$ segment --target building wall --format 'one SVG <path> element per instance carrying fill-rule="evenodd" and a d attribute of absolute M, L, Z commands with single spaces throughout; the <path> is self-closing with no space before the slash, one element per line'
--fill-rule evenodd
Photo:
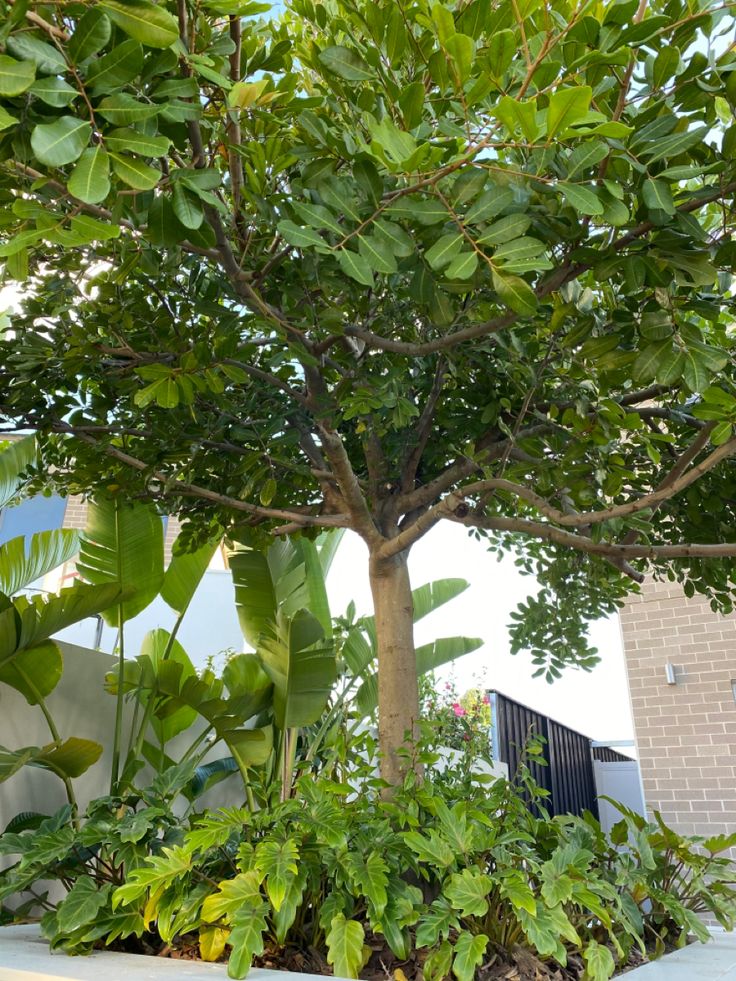
<path fill-rule="evenodd" d="M 646 582 L 640 595 L 633 598 L 621 612 L 623 640 L 630 686 L 634 724 L 647 809 L 661 811 L 665 821 L 684 834 L 715 834 L 736 831 L 736 706 L 731 682 L 736 681 L 736 616 L 725 617 L 712 613 L 708 601 L 700 598 L 686 599 L 679 584 Z M 666 664 L 674 665 L 676 684 L 667 684 Z"/>

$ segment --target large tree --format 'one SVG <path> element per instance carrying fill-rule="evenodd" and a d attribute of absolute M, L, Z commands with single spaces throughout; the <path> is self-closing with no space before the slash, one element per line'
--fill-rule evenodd
<path fill-rule="evenodd" d="M 193 537 L 219 523 L 236 535 L 297 534 L 334 526 L 355 530 L 368 544 L 379 653 L 380 733 L 386 779 L 397 779 L 404 732 L 418 713 L 408 553 L 439 520 L 467 525 L 497 550 L 513 548 L 542 584 L 513 626 L 513 644 L 531 649 L 539 670 L 554 678 L 567 661 L 590 667 L 592 655 L 579 625 L 619 601 L 648 568 L 667 573 L 729 609 L 736 548 L 734 472 L 736 405 L 731 323 L 736 129 L 736 55 L 723 33 L 732 28 L 727 5 L 715 0 L 572 2 L 568 0 L 324 0 L 295 0 L 275 22 L 255 19 L 265 8 L 252 0 L 12 2 L 0 33 L 0 187 L 5 271 L 24 295 L 0 349 L 4 426 L 37 430 L 55 480 L 68 491 L 124 487 L 190 519 Z"/>

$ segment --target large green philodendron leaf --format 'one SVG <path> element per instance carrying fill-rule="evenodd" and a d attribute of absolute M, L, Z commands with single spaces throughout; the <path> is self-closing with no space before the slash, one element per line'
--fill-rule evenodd
<path fill-rule="evenodd" d="M 103 748 L 99 743 L 75 737 L 71 737 L 60 743 L 52 743 L 42 747 L 26 747 L 13 751 L 0 746 L 0 783 L 4 782 L 26 765 L 34 766 L 49 770 L 64 778 L 76 778 L 92 766 L 101 756 Z"/>
<path fill-rule="evenodd" d="M 81 577 L 93 584 L 117 583 L 124 593 L 120 608 L 103 611 L 103 617 L 109 625 L 116 626 L 121 612 L 123 621 L 129 620 L 145 609 L 159 592 L 164 577 L 163 556 L 163 526 L 161 517 L 153 507 L 141 504 L 129 505 L 115 499 L 102 498 L 89 503 L 87 522 L 80 543 L 80 554 L 77 567 Z"/>
<path fill-rule="evenodd" d="M 212 539 L 199 549 L 193 552 L 184 552 L 177 554 L 176 543 L 173 550 L 174 554 L 164 576 L 160 594 L 165 602 L 180 615 L 186 610 L 210 563 L 220 540 Z"/>
<path fill-rule="evenodd" d="M 241 628 L 248 643 L 255 648 L 264 629 L 275 620 L 278 611 L 289 617 L 301 609 L 306 609 L 319 621 L 326 637 L 332 636 L 332 620 L 326 591 L 325 578 L 341 536 L 339 532 L 329 532 L 320 536 L 316 543 L 303 539 L 283 539 L 276 542 L 265 552 L 250 549 L 238 548 L 230 553 L 229 560 L 235 591 L 236 602 Z"/>
<path fill-rule="evenodd" d="M 0 547 L 0 592 L 12 596 L 25 586 L 48 573 L 70 559 L 76 554 L 79 544 L 79 533 L 72 529 L 59 529 L 35 534 L 28 540 L 23 536 L 16 537 Z"/>
<path fill-rule="evenodd" d="M 0 507 L 5 507 L 13 498 L 20 488 L 22 482 L 21 475 L 36 459 L 37 453 L 36 441 L 34 436 L 29 436 L 12 443 L 0 453 Z"/>
<path fill-rule="evenodd" d="M 483 639 L 457 636 L 438 639 L 430 643 L 418 647 L 416 651 L 417 667 L 417 674 L 420 676 L 477 649 L 483 645 Z M 375 671 L 368 676 L 358 690 L 355 701 L 360 711 L 366 716 L 370 715 L 376 710 L 378 703 L 378 676 Z"/>
<path fill-rule="evenodd" d="M 336 678 L 336 659 L 333 644 L 325 638 L 320 622 L 306 610 L 300 610 L 291 617 L 279 612 L 274 624 L 263 632 L 257 652 L 265 671 L 274 684 L 274 719 L 279 729 L 294 728 L 311 724 L 317 721 L 323 713 Z"/>

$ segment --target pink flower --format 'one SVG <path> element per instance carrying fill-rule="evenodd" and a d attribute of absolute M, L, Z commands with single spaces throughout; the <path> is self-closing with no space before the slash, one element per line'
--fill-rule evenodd
<path fill-rule="evenodd" d="M 489 705 L 490 703 L 490 699 L 488 695 L 484 695 L 482 701 L 484 705 Z"/>
<path fill-rule="evenodd" d="M 452 706 L 455 716 L 462 717 L 466 715 L 466 710 L 458 703 L 454 703 Z"/>

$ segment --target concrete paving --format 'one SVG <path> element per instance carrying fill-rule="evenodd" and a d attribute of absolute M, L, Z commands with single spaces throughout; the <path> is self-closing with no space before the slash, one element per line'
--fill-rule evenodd
<path fill-rule="evenodd" d="M 695 943 L 625 974 L 622 981 L 736 981 L 736 933 L 714 932 L 712 941 L 706 944 Z"/>

